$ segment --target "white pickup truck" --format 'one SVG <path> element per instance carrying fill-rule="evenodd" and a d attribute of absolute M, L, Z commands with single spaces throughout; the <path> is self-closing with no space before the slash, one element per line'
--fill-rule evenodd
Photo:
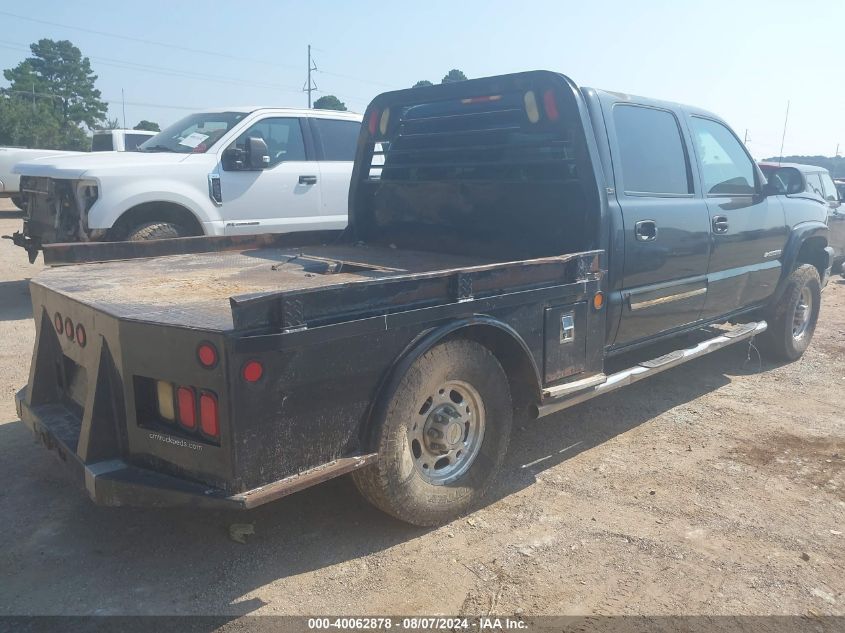
<path fill-rule="evenodd" d="M 11 147 L 0 147 L 0 197 L 10 197 L 15 205 L 23 210 L 23 204 L 19 189 L 19 174 L 11 172 L 17 163 L 41 159 L 46 157 L 76 155 L 84 154 L 84 152 L 54 150 L 48 149 L 34 149 Z M 119 151 L 136 151 L 138 146 L 157 132 L 121 129 L 95 131 L 92 137 L 92 152 Z"/>
<path fill-rule="evenodd" d="M 349 185 L 355 149 L 361 126 L 361 115 L 346 112 L 247 107 L 191 114 L 140 145 L 136 153 L 63 156 L 18 164 L 15 170 L 20 175 L 26 213 L 22 231 L 11 236 L 15 243 L 27 250 L 33 262 L 42 245 L 55 242 L 141 240 L 200 235 L 233 235 L 346 227 Z"/>

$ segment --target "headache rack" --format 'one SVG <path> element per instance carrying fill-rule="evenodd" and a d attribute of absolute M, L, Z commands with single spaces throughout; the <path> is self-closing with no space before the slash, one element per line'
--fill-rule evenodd
<path fill-rule="evenodd" d="M 375 131 L 384 130 L 384 140 L 375 143 L 369 166 L 368 179 L 389 182 L 420 182 L 466 180 L 530 181 L 575 179 L 578 175 L 573 140 L 572 121 L 562 121 L 554 89 L 549 85 L 527 86 L 513 85 L 508 91 L 472 97 L 459 97 L 408 106 L 388 107 L 369 116 L 379 119 Z"/>

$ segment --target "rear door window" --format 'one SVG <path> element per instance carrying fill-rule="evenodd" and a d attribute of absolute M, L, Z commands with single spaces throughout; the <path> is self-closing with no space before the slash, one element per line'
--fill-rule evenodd
<path fill-rule="evenodd" d="M 113 137 L 111 133 L 102 133 L 100 134 L 94 134 L 92 140 L 92 151 L 96 152 L 99 151 L 113 151 L 113 143 L 112 141 Z"/>
<path fill-rule="evenodd" d="M 693 135 L 702 169 L 702 175 L 704 183 L 704 194 L 709 195 L 753 195 L 756 191 L 755 169 L 754 164 L 739 141 L 727 127 L 715 121 L 698 117 L 691 117 Z"/>
<path fill-rule="evenodd" d="M 654 108 L 619 104 L 614 107 L 613 115 L 620 155 L 623 188 L 627 194 L 651 194 L 675 196 L 680 195 L 685 196 L 692 193 L 687 156 L 677 119 L 671 112 Z"/>
<path fill-rule="evenodd" d="M 826 200 L 832 202 L 839 201 L 839 196 L 836 185 L 828 173 L 822 173 L 821 178 Z"/>
<path fill-rule="evenodd" d="M 361 126 L 361 122 L 318 118 L 311 119 L 322 147 L 322 160 L 329 161 L 353 161 Z"/>
<path fill-rule="evenodd" d="M 125 139 L 125 151 L 136 151 L 139 145 L 140 145 L 151 137 L 149 135 L 133 134 L 126 134 Z"/>
<path fill-rule="evenodd" d="M 820 175 L 819 173 L 809 173 L 804 175 L 807 184 L 806 188 L 806 192 L 819 197 L 819 198 L 823 199 L 825 198 Z"/>

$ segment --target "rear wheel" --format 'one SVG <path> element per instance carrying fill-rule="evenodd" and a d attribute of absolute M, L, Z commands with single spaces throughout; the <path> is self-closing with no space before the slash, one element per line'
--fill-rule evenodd
<path fill-rule="evenodd" d="M 815 329 L 819 313 L 821 298 L 821 285 L 818 272 L 814 266 L 807 264 L 800 264 L 790 275 L 786 282 L 786 287 L 779 303 L 768 310 L 766 316 L 768 327 L 763 337 L 763 350 L 778 360 L 793 361 L 801 357 L 809 345 Z"/>
<path fill-rule="evenodd" d="M 354 482 L 363 496 L 380 509 L 406 522 L 426 526 L 444 523 L 471 509 L 485 494 L 501 465 L 508 445 L 513 414 L 508 381 L 504 371 L 494 355 L 479 343 L 457 339 L 436 345 L 417 360 L 403 377 L 387 408 L 377 435 L 378 458 L 375 464 L 353 473 Z"/>
<path fill-rule="evenodd" d="M 141 241 L 178 238 L 189 235 L 189 231 L 180 225 L 174 223 L 164 222 L 153 222 L 140 225 L 132 229 L 130 229 L 125 239 L 127 241 Z"/>

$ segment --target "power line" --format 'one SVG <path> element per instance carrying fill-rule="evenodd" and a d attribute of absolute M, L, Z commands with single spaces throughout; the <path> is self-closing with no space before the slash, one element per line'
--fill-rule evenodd
<path fill-rule="evenodd" d="M 393 90 L 398 90 L 403 88 L 384 83 L 360 78 L 348 75 L 328 71 L 320 70 L 316 70 L 322 74 L 328 75 L 360 82 L 379 86 L 389 88 Z"/>
<path fill-rule="evenodd" d="M 88 58 L 100 64 L 119 68 L 135 70 L 155 74 L 229 84 L 236 84 L 271 89 L 285 92 L 298 93 L 299 91 L 294 87 L 275 84 L 257 82 L 231 77 L 201 73 L 193 71 L 156 66 L 105 57 L 89 56 Z M 30 51 L 25 45 L 0 39 L 0 47 Z"/>
<path fill-rule="evenodd" d="M 193 106 L 184 106 L 143 102 L 125 101 L 126 105 L 140 106 L 157 108 L 174 109 L 194 111 L 202 111 L 208 109 L 207 107 Z M 24 95 L 31 98 L 35 97 L 39 98 L 58 99 L 62 96 L 49 93 L 41 93 L 32 91 L 15 90 L 8 88 L 0 88 L 0 93 Z M 116 104 L 122 102 L 117 99 L 101 98 L 106 104 Z"/>
<path fill-rule="evenodd" d="M 278 67 L 295 68 L 293 65 L 277 63 L 259 59 L 236 56 L 211 50 L 199 49 L 131 36 L 101 31 L 94 29 L 58 23 L 3 11 L 0 11 L 0 15 L 66 29 L 73 30 L 150 45 L 160 46 L 182 51 L 220 57 L 229 59 Z"/>

